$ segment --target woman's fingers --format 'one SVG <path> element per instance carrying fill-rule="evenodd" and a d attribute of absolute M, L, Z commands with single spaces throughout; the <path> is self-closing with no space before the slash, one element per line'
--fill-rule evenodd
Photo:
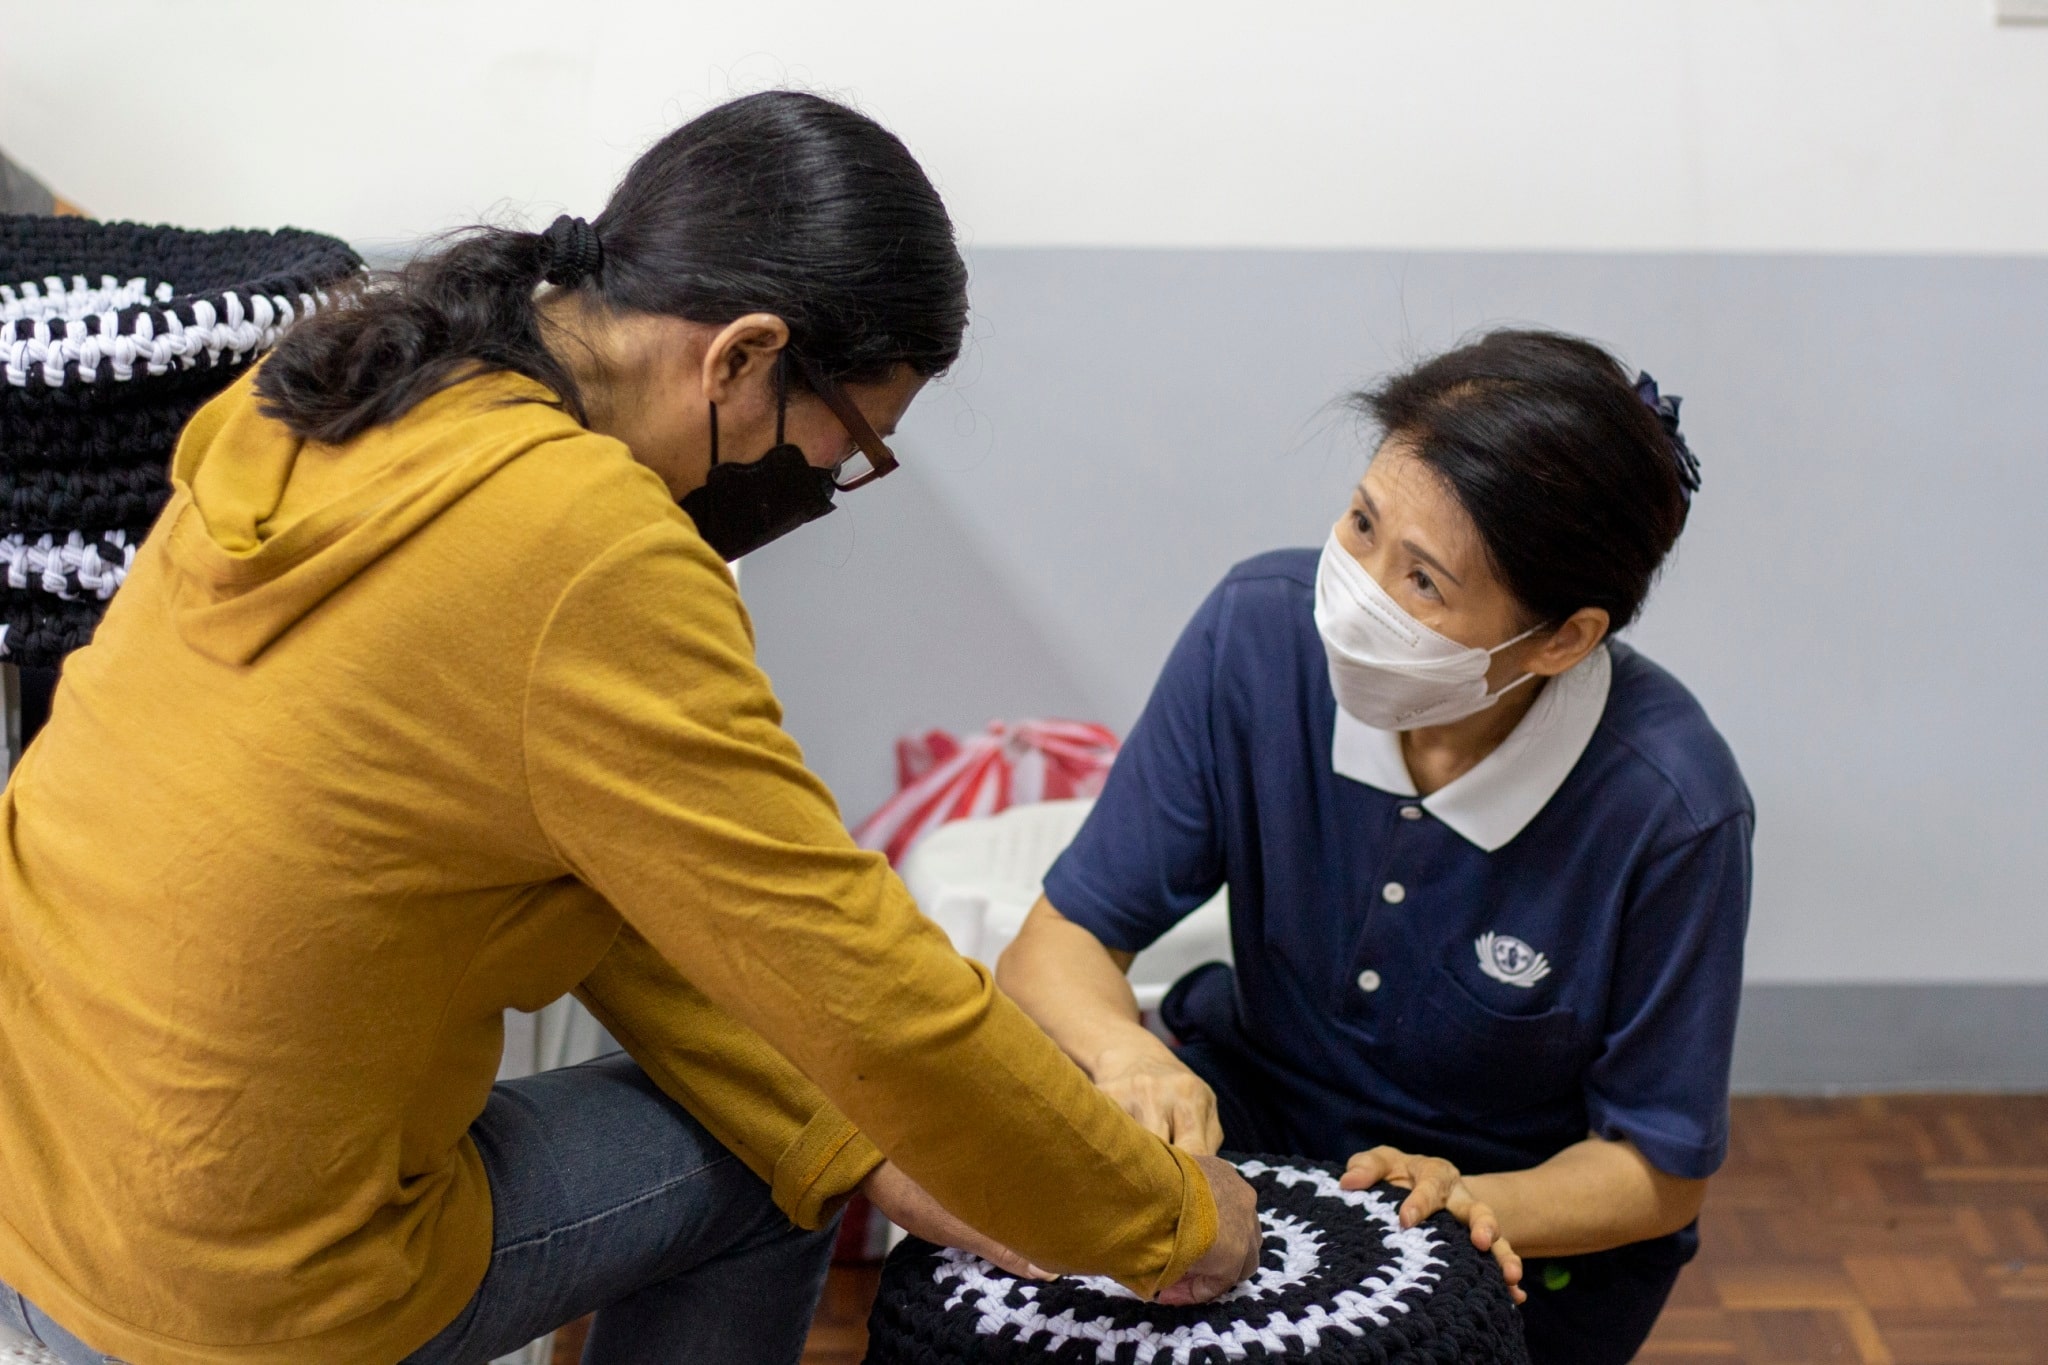
<path fill-rule="evenodd" d="M 1526 1293 L 1520 1286 L 1524 1265 L 1507 1238 L 1500 1233 L 1498 1218 L 1490 1206 L 1475 1199 L 1455 1165 L 1443 1159 L 1417 1156 L 1384 1145 L 1351 1156 L 1340 1182 L 1343 1188 L 1355 1190 L 1386 1182 L 1412 1190 L 1400 1208 L 1402 1227 L 1413 1227 L 1439 1210 L 1446 1210 L 1467 1226 L 1474 1247 L 1494 1258 L 1516 1303 L 1526 1302 Z M 1160 1297 L 1162 1302 L 1195 1302 L 1191 1281 Z M 1178 1111 L 1175 1116 L 1176 1126 L 1183 1121 Z"/>
<path fill-rule="evenodd" d="M 1111 1096 L 1118 1099 L 1125 1111 L 1148 1132 L 1167 1141 L 1172 1141 L 1172 1128 L 1167 1114 L 1156 1101 L 1155 1097 L 1148 1094 L 1133 1094 L 1122 1096 Z"/>
<path fill-rule="evenodd" d="M 1460 1180 L 1445 1207 L 1450 1213 L 1468 1226 L 1472 1243 L 1480 1251 L 1490 1253 L 1498 1265 L 1517 1303 L 1525 1301 L 1527 1293 L 1519 1288 L 1523 1273 L 1522 1261 L 1506 1237 L 1501 1235 L 1497 1216 L 1490 1206 L 1473 1198 L 1468 1187 Z"/>
<path fill-rule="evenodd" d="M 1523 1272 L 1522 1260 L 1499 1230 L 1498 1218 L 1490 1206 L 1475 1200 L 1455 1165 L 1441 1159 L 1413 1156 L 1388 1146 L 1352 1155 L 1340 1183 L 1346 1189 L 1362 1189 L 1383 1181 L 1412 1190 L 1400 1209 L 1402 1226 L 1410 1228 L 1440 1209 L 1447 1211 L 1468 1227 L 1473 1246 L 1495 1259 L 1516 1303 L 1526 1302 L 1526 1292 L 1519 1287 Z"/>
<path fill-rule="evenodd" d="M 1409 1176 L 1412 1191 L 1399 1210 L 1403 1228 L 1411 1228 L 1447 1206 L 1461 1179 L 1458 1169 L 1448 1161 L 1438 1158 L 1417 1158 L 1411 1160 Z"/>
<path fill-rule="evenodd" d="M 1222 1145 L 1222 1134 L 1215 1116 L 1215 1099 L 1209 1087 L 1177 1060 L 1145 1057 L 1098 1067 L 1096 1079 L 1098 1086 L 1149 1132 L 1195 1155 L 1213 1155 Z"/>
<path fill-rule="evenodd" d="M 1224 1134 L 1220 1124 L 1220 1119 L 1212 1102 L 1208 1108 L 1204 1129 L 1204 1142 L 1208 1153 L 1213 1154 L 1221 1151 L 1224 1140 Z"/>
<path fill-rule="evenodd" d="M 1408 1155 L 1387 1145 L 1354 1154 L 1348 1159 L 1346 1171 L 1340 1179 L 1340 1185 L 1348 1190 L 1364 1189 L 1384 1181 L 1395 1180 L 1397 1172 L 1405 1172 Z"/>
<path fill-rule="evenodd" d="M 1440 1158 L 1416 1156 L 1388 1146 L 1382 1146 L 1351 1156 L 1339 1184 L 1348 1189 L 1362 1189 L 1383 1181 L 1412 1190 L 1401 1206 L 1400 1215 L 1403 1228 L 1412 1227 L 1446 1206 L 1462 1178 L 1454 1164 Z"/>
<path fill-rule="evenodd" d="M 1213 1156 L 1221 1147 L 1221 1132 L 1214 1116 L 1213 1103 L 1204 1104 L 1203 1097 L 1183 1093 L 1174 1103 L 1170 1141 L 1192 1155 Z"/>
<path fill-rule="evenodd" d="M 1019 1278 L 1048 1281 L 1058 1277 L 1032 1263 L 1029 1259 L 961 1223 L 955 1235 L 935 1243 L 941 1245 L 950 1244 L 958 1249 L 980 1257 Z"/>
<path fill-rule="evenodd" d="M 886 1160 L 861 1185 L 869 1200 L 889 1219 L 912 1234 L 937 1245 L 954 1247 L 978 1256 L 1017 1276 L 1048 1281 L 1056 1276 L 956 1217 L 906 1174 Z"/>
<path fill-rule="evenodd" d="M 1478 1201 L 1472 1194 L 1470 1188 L 1460 1178 L 1454 1186 L 1445 1204 L 1446 1211 L 1470 1228 L 1475 1246 L 1486 1251 L 1498 1233 L 1498 1220 L 1490 1206 Z"/>
<path fill-rule="evenodd" d="M 1170 1142 L 1173 1136 L 1171 1103 L 1162 1101 L 1160 1090 L 1150 1075 L 1140 1074 L 1110 1078 L 1098 1082 L 1098 1087 L 1111 1097 L 1146 1131 Z"/>
<path fill-rule="evenodd" d="M 1514 1252 L 1506 1237 L 1495 1237 L 1491 1247 L 1491 1253 L 1499 1266 L 1516 1304 L 1525 1302 L 1528 1294 L 1519 1286 L 1523 1275 L 1522 1259 Z"/>
<path fill-rule="evenodd" d="M 1217 1212 L 1217 1233 L 1209 1251 L 1192 1266 L 1181 1280 L 1163 1289 L 1157 1297 L 1160 1303 L 1183 1306 L 1211 1301 L 1251 1275 L 1258 1269 L 1264 1237 L 1258 1218 L 1256 1194 L 1234 1167 L 1214 1156 L 1196 1156 L 1195 1160 L 1209 1183 Z"/>

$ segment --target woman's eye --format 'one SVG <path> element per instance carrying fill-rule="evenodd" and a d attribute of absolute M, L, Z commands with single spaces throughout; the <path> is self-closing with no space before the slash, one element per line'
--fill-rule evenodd
<path fill-rule="evenodd" d="M 1440 599 L 1440 595 L 1432 579 L 1425 571 L 1418 569 L 1411 572 L 1411 580 L 1419 591 L 1425 596 L 1434 599 Z"/>
<path fill-rule="evenodd" d="M 1363 512 L 1354 510 L 1352 518 L 1355 529 L 1361 535 L 1368 535 L 1371 530 L 1371 523 Z"/>

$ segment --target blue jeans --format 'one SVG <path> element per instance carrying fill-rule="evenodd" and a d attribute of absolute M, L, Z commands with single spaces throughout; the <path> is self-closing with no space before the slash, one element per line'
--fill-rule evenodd
<path fill-rule="evenodd" d="M 493 1256 L 478 1291 L 454 1321 L 401 1365 L 481 1365 L 591 1311 L 597 1314 L 582 1361 L 589 1365 L 796 1365 L 826 1272 L 834 1230 L 797 1231 L 771 1202 L 767 1187 L 621 1052 L 580 1065 L 498 1085 L 471 1131 L 490 1181 L 493 1209 Z M 0 1285 L 0 1324 L 44 1341 L 66 1365 L 100 1365 L 109 1358 L 76 1339 L 19 1296 Z"/>

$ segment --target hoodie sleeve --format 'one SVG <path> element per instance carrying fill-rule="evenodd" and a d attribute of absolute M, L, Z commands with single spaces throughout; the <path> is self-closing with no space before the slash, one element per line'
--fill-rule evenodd
<path fill-rule="evenodd" d="M 702 1122 L 723 1143 L 769 1185 L 775 1202 L 795 1224 L 806 1229 L 820 1227 L 881 1161 L 880 1152 L 786 1058 L 698 991 L 629 924 L 576 994 L 661 1088 Z"/>
<path fill-rule="evenodd" d="M 919 912 L 882 857 L 855 847 L 823 785 L 806 770 L 754 659 L 750 633 L 727 570 L 685 524 L 666 521 L 624 538 L 587 567 L 562 594 L 534 655 L 525 710 L 525 758 L 534 813 L 566 868 L 606 898 L 684 979 L 794 1063 L 866 1136 L 958 1217 L 1051 1269 L 1109 1275 L 1146 1296 L 1178 1279 L 1214 1240 L 1217 1213 L 1205 1179 L 1190 1158 L 1144 1131 L 1105 1096 Z"/>

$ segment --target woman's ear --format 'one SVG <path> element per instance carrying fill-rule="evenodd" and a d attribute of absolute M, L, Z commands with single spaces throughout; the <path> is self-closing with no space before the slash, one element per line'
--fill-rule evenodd
<path fill-rule="evenodd" d="M 1585 659 L 1607 637 L 1611 618 L 1605 608 L 1581 608 L 1568 618 L 1547 637 L 1539 640 L 1537 649 L 1522 665 L 1523 671 L 1545 678 L 1562 675 Z"/>
<path fill-rule="evenodd" d="M 702 380 L 705 396 L 714 403 L 729 404 L 737 392 L 766 378 L 789 341 L 789 328 L 782 318 L 770 313 L 750 313 L 732 321 L 717 332 L 705 349 L 702 364 Z"/>

